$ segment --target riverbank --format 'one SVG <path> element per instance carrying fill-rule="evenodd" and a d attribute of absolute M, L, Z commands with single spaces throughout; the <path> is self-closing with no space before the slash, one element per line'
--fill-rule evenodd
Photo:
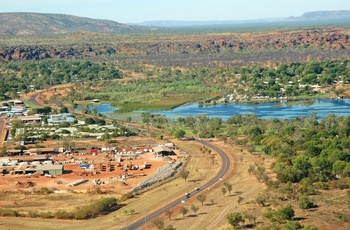
<path fill-rule="evenodd" d="M 135 111 L 127 113 L 113 113 L 103 114 L 110 118 L 126 121 L 126 120 L 131 118 L 132 122 L 142 123 L 142 119 L 141 116 L 142 112 L 146 112 L 163 115 L 168 118 L 175 119 L 181 117 L 196 116 L 205 114 L 208 118 L 219 117 L 226 120 L 235 115 L 242 114 L 255 114 L 258 118 L 267 119 L 293 119 L 297 117 L 307 117 L 316 114 L 318 118 L 325 118 L 330 114 L 334 114 L 338 116 L 346 116 L 350 115 L 350 99 L 309 98 L 304 100 L 289 100 L 271 101 L 255 103 L 249 102 L 230 103 L 226 104 L 207 105 L 200 107 L 197 103 L 187 104 L 176 108 L 172 110 L 166 110 L 156 111 L 152 110 L 142 111 Z"/>

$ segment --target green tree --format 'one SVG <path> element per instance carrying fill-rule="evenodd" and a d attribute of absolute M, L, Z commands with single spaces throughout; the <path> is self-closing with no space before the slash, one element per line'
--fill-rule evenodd
<path fill-rule="evenodd" d="M 149 128 L 151 120 L 152 115 L 151 113 L 147 113 L 143 112 L 141 115 L 142 121 L 145 125 L 146 123 L 148 134 L 149 132 Z"/>
<path fill-rule="evenodd" d="M 60 109 L 60 113 L 69 113 L 69 112 L 68 108 L 64 106 L 65 107 L 61 107 Z"/>
<path fill-rule="evenodd" d="M 285 207 L 280 209 L 276 212 L 276 214 L 279 220 L 293 220 L 295 214 L 293 209 L 291 205 L 289 205 Z"/>
<path fill-rule="evenodd" d="M 109 134 L 109 130 L 105 130 L 105 131 L 101 138 L 102 140 L 107 142 L 111 139 L 111 135 Z"/>
<path fill-rule="evenodd" d="M 315 205 L 312 200 L 311 200 L 305 195 L 304 195 L 300 197 L 299 196 L 298 205 L 301 209 L 309 209 L 315 206 Z"/>
<path fill-rule="evenodd" d="M 284 230 L 295 230 L 302 229 L 302 225 L 297 221 L 288 221 L 284 226 Z"/>
<path fill-rule="evenodd" d="M 239 196 L 237 202 L 237 204 L 240 204 L 243 200 L 244 198 L 241 196 Z"/>
<path fill-rule="evenodd" d="M 86 117 L 88 118 L 85 118 L 85 124 L 95 124 L 96 123 L 94 119 L 90 117 Z"/>
<path fill-rule="evenodd" d="M 165 225 L 163 220 L 159 219 L 161 218 L 157 218 L 153 220 L 153 223 L 156 228 L 160 230 L 163 230 Z"/>
<path fill-rule="evenodd" d="M 224 185 L 226 188 L 229 194 L 230 196 L 231 194 L 231 192 L 233 188 L 233 185 L 231 183 L 227 182 L 225 182 Z"/>
<path fill-rule="evenodd" d="M 182 171 L 181 171 L 180 175 L 186 182 L 187 180 L 187 179 L 190 173 L 188 170 L 184 170 Z"/>
<path fill-rule="evenodd" d="M 188 209 L 182 206 L 180 210 L 180 212 L 183 216 L 184 218 L 187 213 L 188 213 Z"/>
<path fill-rule="evenodd" d="M 199 207 L 194 205 L 193 203 L 191 206 L 191 210 L 194 212 L 195 216 L 196 214 L 199 209 Z"/>
<path fill-rule="evenodd" d="M 180 139 L 184 137 L 186 133 L 184 130 L 180 129 L 176 131 L 174 136 L 176 136 L 174 137 Z"/>
<path fill-rule="evenodd" d="M 196 199 L 201 202 L 202 206 L 203 206 L 205 201 L 206 201 L 207 198 L 208 197 L 203 194 L 199 194 Z"/>
<path fill-rule="evenodd" d="M 347 163 L 344 161 L 338 160 L 335 162 L 334 163 L 332 167 L 332 174 L 335 175 L 341 175 L 342 177 L 345 168 L 346 168 Z"/>
<path fill-rule="evenodd" d="M 23 127 L 23 124 L 21 120 L 19 119 L 13 119 L 11 122 L 12 127 L 13 129 L 17 129 Z"/>
<path fill-rule="evenodd" d="M 126 122 L 130 123 L 132 120 L 133 119 L 129 116 L 127 117 L 126 118 Z"/>
<path fill-rule="evenodd" d="M 222 187 L 221 191 L 223 195 L 224 197 L 226 193 L 226 191 L 227 191 L 225 187 Z"/>
<path fill-rule="evenodd" d="M 290 204 L 287 206 L 278 210 L 272 210 L 271 208 L 267 208 L 265 213 L 262 215 L 266 218 L 273 222 L 283 223 L 286 221 L 292 221 L 294 217 L 294 211 Z"/>
<path fill-rule="evenodd" d="M 304 155 L 302 155 L 295 157 L 293 160 L 293 167 L 299 171 L 301 175 L 299 176 L 303 177 L 307 177 L 309 172 L 309 169 L 312 167 L 308 157 Z"/>
<path fill-rule="evenodd" d="M 226 216 L 228 217 L 226 217 L 230 225 L 236 229 L 238 228 L 241 222 L 244 222 L 244 218 L 243 218 L 242 214 L 238 213 L 232 213 L 230 214 Z"/>

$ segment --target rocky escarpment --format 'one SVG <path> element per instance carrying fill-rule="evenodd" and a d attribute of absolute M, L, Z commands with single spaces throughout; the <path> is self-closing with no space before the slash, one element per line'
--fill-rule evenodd
<path fill-rule="evenodd" d="M 78 58 L 91 57 L 98 56 L 104 54 L 108 54 L 108 55 L 116 53 L 115 49 L 108 47 L 102 47 L 94 48 L 87 46 L 88 47 L 72 48 L 55 48 L 52 46 L 31 46 L 29 47 L 8 47 L 0 48 L 0 61 L 7 62 L 15 60 L 39 60 L 51 58 L 67 58 L 65 59 L 74 58 Z"/>
<path fill-rule="evenodd" d="M 188 37 L 185 35 L 172 35 L 175 39 L 167 39 L 157 42 L 151 39 L 141 42 L 123 40 L 119 42 L 108 43 L 107 41 L 88 45 L 84 44 L 80 45 L 73 44 L 69 44 L 57 46 L 53 45 L 42 45 L 32 46 L 28 45 L 12 46 L 8 46 L 0 45 L 0 61 L 7 62 L 14 60 L 37 60 L 51 58 L 78 58 L 114 55 L 116 53 L 124 55 L 149 55 L 192 54 L 200 55 L 210 54 L 229 55 L 235 52 L 240 52 L 246 50 L 254 51 L 295 50 L 301 51 L 310 49 L 331 50 L 342 50 L 350 48 L 349 36 L 346 31 L 329 31 L 312 30 L 308 31 L 288 32 L 255 33 L 233 34 L 221 34 L 199 35 Z M 117 38 L 110 34 L 110 40 Z"/>

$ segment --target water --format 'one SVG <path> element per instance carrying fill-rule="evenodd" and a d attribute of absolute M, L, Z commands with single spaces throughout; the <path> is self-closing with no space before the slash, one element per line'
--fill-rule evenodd
<path fill-rule="evenodd" d="M 193 116 L 205 114 L 209 117 L 220 117 L 225 120 L 236 114 L 256 114 L 257 117 L 265 119 L 275 118 L 282 119 L 289 119 L 304 116 L 310 116 L 313 112 L 316 113 L 318 118 L 324 118 L 328 116 L 328 114 L 334 114 L 338 116 L 346 116 L 350 115 L 350 99 L 343 99 L 339 100 L 331 99 L 318 99 L 310 101 L 300 101 L 290 102 L 286 101 L 280 102 L 270 102 L 258 104 L 251 103 L 229 104 L 220 104 L 209 106 L 198 107 L 198 104 L 191 104 L 182 106 L 169 111 L 149 111 L 147 112 L 162 114 L 170 118 L 184 117 L 192 115 Z"/>
<path fill-rule="evenodd" d="M 88 106 L 88 110 L 91 111 L 95 109 L 96 108 L 98 112 L 103 114 L 107 113 L 111 113 L 116 110 L 118 110 L 118 108 L 112 107 L 111 108 L 110 104 L 102 104 L 100 105 L 90 105 Z"/>
<path fill-rule="evenodd" d="M 138 113 L 147 112 L 164 115 L 169 118 L 174 118 L 200 115 L 205 114 L 209 117 L 220 117 L 225 120 L 236 114 L 256 114 L 257 117 L 265 119 L 275 118 L 282 119 L 289 119 L 304 116 L 310 116 L 313 112 L 316 113 L 318 118 L 325 118 L 330 114 L 334 114 L 338 116 L 346 116 L 350 115 L 350 99 L 315 99 L 317 100 L 298 101 L 288 102 L 290 101 L 274 102 L 269 102 L 258 104 L 250 103 L 228 104 L 221 104 L 199 107 L 197 103 L 180 106 L 172 110 L 156 111 L 137 111 Z M 105 104 L 97 108 L 100 113 L 107 113 L 103 110 L 107 108 L 108 112 L 111 112 L 109 104 Z"/>

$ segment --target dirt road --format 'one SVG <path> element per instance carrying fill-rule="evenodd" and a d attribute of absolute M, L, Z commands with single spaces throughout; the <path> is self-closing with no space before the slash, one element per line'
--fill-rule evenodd
<path fill-rule="evenodd" d="M 7 135 L 8 131 L 6 128 L 6 118 L 4 117 L 0 117 L 0 147 L 3 147 L 4 146 L 4 142 Z"/>

